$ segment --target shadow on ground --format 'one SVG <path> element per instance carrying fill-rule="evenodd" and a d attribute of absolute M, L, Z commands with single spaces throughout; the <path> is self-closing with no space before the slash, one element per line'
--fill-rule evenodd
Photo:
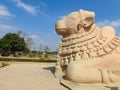
<path fill-rule="evenodd" d="M 55 74 L 53 73 L 55 72 L 55 68 L 56 67 L 53 66 L 44 68 L 43 69 L 51 71 L 51 73 Z"/>
<path fill-rule="evenodd" d="M 104 86 L 111 89 L 109 90 L 119 90 L 119 88 L 118 87 L 114 87 Z"/>

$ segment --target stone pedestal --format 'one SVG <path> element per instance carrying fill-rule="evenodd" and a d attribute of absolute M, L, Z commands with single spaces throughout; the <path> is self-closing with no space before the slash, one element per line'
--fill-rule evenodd
<path fill-rule="evenodd" d="M 116 83 L 107 85 L 101 84 L 103 83 L 99 84 L 84 84 L 74 83 L 68 80 L 66 80 L 64 78 L 60 79 L 61 86 L 62 85 L 70 90 L 120 90 L 120 83 Z"/>

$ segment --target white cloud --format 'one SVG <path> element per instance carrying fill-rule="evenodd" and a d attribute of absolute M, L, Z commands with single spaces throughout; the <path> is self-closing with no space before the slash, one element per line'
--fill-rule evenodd
<path fill-rule="evenodd" d="M 0 24 L 0 31 L 12 31 L 18 29 L 10 25 L 4 24 Z"/>
<path fill-rule="evenodd" d="M 119 20 L 113 21 L 110 23 L 110 25 L 116 27 L 120 26 L 120 18 Z"/>
<path fill-rule="evenodd" d="M 58 19 L 62 19 L 66 17 L 67 16 L 59 16 Z"/>
<path fill-rule="evenodd" d="M 39 50 L 39 48 L 40 44 L 44 45 L 44 41 L 37 35 L 34 34 L 29 36 L 32 38 L 33 44 L 31 47 L 31 50 Z"/>
<path fill-rule="evenodd" d="M 9 12 L 8 8 L 3 5 L 0 5 L 0 16 L 14 16 Z"/>
<path fill-rule="evenodd" d="M 37 35 L 33 34 L 34 35 L 30 35 L 30 36 L 33 40 L 35 44 L 39 45 L 40 43 L 46 45 L 47 43 L 48 42 L 44 42 L 46 41 Z"/>
<path fill-rule="evenodd" d="M 111 26 L 115 28 L 120 26 L 120 19 L 112 21 L 106 20 L 99 22 L 96 23 L 96 24 L 101 27 L 106 26 Z"/>
<path fill-rule="evenodd" d="M 35 35 L 33 35 L 29 36 L 33 39 L 35 39 L 40 40 L 39 36 Z"/>
<path fill-rule="evenodd" d="M 36 15 L 37 11 L 36 7 L 23 3 L 21 0 L 12 0 L 17 3 L 17 6 L 22 8 L 28 12 L 34 15 Z"/>

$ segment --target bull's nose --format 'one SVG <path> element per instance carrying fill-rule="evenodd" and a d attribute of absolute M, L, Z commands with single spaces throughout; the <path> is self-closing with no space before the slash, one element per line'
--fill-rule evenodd
<path fill-rule="evenodd" d="M 90 12 L 89 16 L 90 14 L 90 17 L 95 17 L 95 13 L 94 12 Z"/>
<path fill-rule="evenodd" d="M 56 29 L 62 28 L 66 28 L 64 20 L 59 20 L 56 24 Z"/>
<path fill-rule="evenodd" d="M 60 21 L 56 22 L 56 26 L 55 26 L 57 34 L 64 36 L 62 35 L 64 35 L 66 31 L 65 28 L 66 28 L 64 20 L 58 20 Z"/>

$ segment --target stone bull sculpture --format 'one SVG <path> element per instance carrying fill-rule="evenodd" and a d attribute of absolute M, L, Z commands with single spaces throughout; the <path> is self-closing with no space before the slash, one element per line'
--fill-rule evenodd
<path fill-rule="evenodd" d="M 88 84 L 93 83 L 110 83 L 117 82 L 119 79 L 119 73 L 116 73 L 120 71 L 120 37 L 115 36 L 115 31 L 112 27 L 108 26 L 102 27 L 104 28 L 99 28 L 94 22 L 95 13 L 93 12 L 82 10 L 78 10 L 80 11 L 73 12 L 68 15 L 61 20 L 59 20 L 56 24 L 56 30 L 57 34 L 62 35 L 63 37 L 60 42 L 59 51 L 57 61 L 56 69 L 55 74 L 56 76 L 60 74 L 62 72 L 64 72 L 67 79 L 73 82 L 80 83 Z"/>

